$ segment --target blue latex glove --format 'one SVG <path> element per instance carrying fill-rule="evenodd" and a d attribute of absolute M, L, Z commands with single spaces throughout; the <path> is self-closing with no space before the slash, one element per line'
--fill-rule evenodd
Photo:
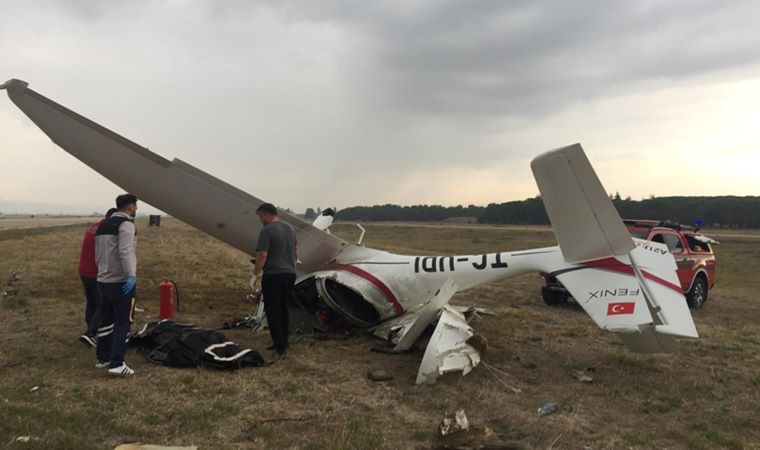
<path fill-rule="evenodd" d="M 136 283 L 136 278 L 133 276 L 129 276 L 127 280 L 122 288 L 122 291 L 125 295 L 129 293 L 134 287 Z"/>

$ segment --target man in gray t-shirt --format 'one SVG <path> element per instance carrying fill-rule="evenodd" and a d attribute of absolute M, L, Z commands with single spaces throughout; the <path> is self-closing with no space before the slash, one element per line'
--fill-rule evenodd
<path fill-rule="evenodd" d="M 290 302 L 296 277 L 295 264 L 297 260 L 297 243 L 293 229 L 289 224 L 279 220 L 276 208 L 272 204 L 267 203 L 260 205 L 256 212 L 264 227 L 260 232 L 257 244 L 254 277 L 261 277 L 262 291 L 264 302 L 264 308 L 273 344 L 271 348 L 275 350 L 278 356 L 284 356 L 288 348 L 288 332 L 289 322 L 288 303 Z"/>
<path fill-rule="evenodd" d="M 294 257 L 295 253 L 296 243 L 295 235 L 291 226 L 283 221 L 275 220 L 266 225 L 260 232 L 256 248 L 257 252 L 257 261 L 259 252 L 265 252 L 263 270 L 263 274 L 277 274 L 296 273 Z"/>

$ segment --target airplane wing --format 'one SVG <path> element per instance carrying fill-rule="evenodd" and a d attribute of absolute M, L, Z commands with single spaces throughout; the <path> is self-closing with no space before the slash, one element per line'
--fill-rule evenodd
<path fill-rule="evenodd" d="M 258 236 L 261 226 L 255 211 L 264 202 L 178 159 L 170 161 L 31 90 L 26 82 L 14 79 L 0 85 L 0 89 L 6 89 L 11 100 L 57 145 L 126 191 L 135 195 L 141 200 L 204 232 L 209 234 L 250 255 L 254 255 Z M 291 214 L 281 210 L 279 217 L 294 227 L 298 241 L 299 255 L 302 262 L 297 269 L 300 273 L 309 273 L 330 262 L 348 243 L 320 230 Z"/>

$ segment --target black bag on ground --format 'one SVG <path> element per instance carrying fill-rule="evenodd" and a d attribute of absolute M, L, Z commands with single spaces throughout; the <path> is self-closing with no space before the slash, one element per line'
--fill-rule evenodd
<path fill-rule="evenodd" d="M 250 349 L 245 349 L 228 340 L 222 333 L 197 326 L 177 323 L 173 321 L 165 320 L 148 323 L 141 329 L 129 337 L 129 345 L 140 349 L 149 361 L 159 364 L 174 367 L 197 367 L 202 366 L 223 369 L 233 369 L 252 366 L 256 367 L 267 365 L 259 353 Z"/>

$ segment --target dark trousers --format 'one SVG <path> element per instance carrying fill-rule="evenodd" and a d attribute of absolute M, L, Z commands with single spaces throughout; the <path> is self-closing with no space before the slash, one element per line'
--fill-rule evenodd
<path fill-rule="evenodd" d="M 100 324 L 98 309 L 99 303 L 99 295 L 97 289 L 97 282 L 96 278 L 91 278 L 83 276 L 80 276 L 84 289 L 86 304 L 85 310 L 86 334 L 90 336 L 95 336 L 97 329 Z"/>
<path fill-rule="evenodd" d="M 99 308 L 100 316 L 100 325 L 97 331 L 97 347 L 96 352 L 97 360 L 103 362 L 110 361 L 109 368 L 118 367 L 123 363 L 127 348 L 127 337 L 131 326 L 135 303 L 135 287 L 126 295 L 122 291 L 125 282 L 111 283 L 99 283 L 98 287 L 100 298 Z"/>
<path fill-rule="evenodd" d="M 288 346 L 289 317 L 288 306 L 292 296 L 296 275 L 291 273 L 287 274 L 264 274 L 262 280 L 262 291 L 264 302 L 264 308 L 270 333 L 276 350 L 281 353 L 287 350 Z"/>

